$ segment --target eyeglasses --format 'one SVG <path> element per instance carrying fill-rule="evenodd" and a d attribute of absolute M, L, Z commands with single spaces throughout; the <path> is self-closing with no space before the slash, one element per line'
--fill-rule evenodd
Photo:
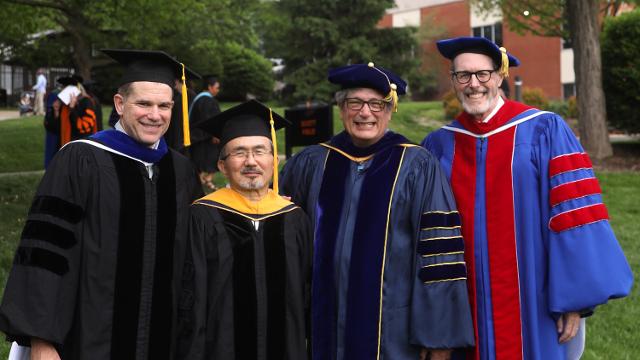
<path fill-rule="evenodd" d="M 366 101 L 358 98 L 346 98 L 345 103 L 348 109 L 355 111 L 359 111 L 363 108 L 366 103 L 372 112 L 379 112 L 385 109 L 387 104 L 384 100 L 374 99 Z"/>
<path fill-rule="evenodd" d="M 221 160 L 225 160 L 230 157 L 232 160 L 239 161 L 245 161 L 251 154 L 256 159 L 260 158 L 261 159 L 272 155 L 272 151 L 265 149 L 258 148 L 258 149 L 249 150 L 241 149 L 229 153 Z"/>
<path fill-rule="evenodd" d="M 480 83 L 484 83 L 488 82 L 491 78 L 492 73 L 496 70 L 481 70 L 474 72 L 463 71 L 455 72 L 451 72 L 452 77 L 455 78 L 458 83 L 462 84 L 466 84 L 470 82 L 472 75 L 475 75 L 477 79 Z"/>

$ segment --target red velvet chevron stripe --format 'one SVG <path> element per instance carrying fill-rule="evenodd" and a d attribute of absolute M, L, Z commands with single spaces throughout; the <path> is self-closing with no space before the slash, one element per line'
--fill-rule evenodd
<path fill-rule="evenodd" d="M 559 185 L 551 189 L 550 196 L 550 200 L 551 206 L 554 206 L 565 201 L 575 199 L 582 197 L 601 193 L 601 189 L 596 178 L 588 178 L 566 183 Z"/>
<path fill-rule="evenodd" d="M 552 177 L 559 174 L 580 169 L 587 169 L 592 168 L 592 164 L 590 159 L 587 153 L 573 153 L 561 155 L 551 159 L 549 166 L 549 176 Z"/>
<path fill-rule="evenodd" d="M 573 228 L 603 220 L 608 220 L 608 213 L 604 204 L 600 203 L 598 204 L 592 205 L 579 208 L 564 212 L 554 216 L 550 219 L 549 224 L 550 229 L 556 232 L 559 232 Z"/>

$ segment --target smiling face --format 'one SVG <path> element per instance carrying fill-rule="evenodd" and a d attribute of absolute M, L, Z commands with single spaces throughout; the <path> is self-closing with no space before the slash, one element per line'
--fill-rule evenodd
<path fill-rule="evenodd" d="M 451 81 L 457 96 L 466 112 L 474 116 L 477 120 L 481 120 L 489 114 L 497 104 L 498 94 L 498 90 L 504 78 L 496 72 L 492 72 L 490 80 L 484 83 L 480 83 L 475 75 L 472 75 L 470 81 L 465 84 L 460 84 L 453 76 Z M 494 69 L 495 67 L 491 58 L 483 54 L 469 53 L 463 53 L 455 57 L 453 64 L 453 72 L 459 72 L 463 71 L 472 72 Z"/>
<path fill-rule="evenodd" d="M 362 147 L 367 147 L 376 143 L 384 136 L 391 118 L 392 104 L 388 103 L 381 111 L 373 112 L 368 104 L 364 104 L 360 110 L 351 110 L 345 100 L 340 109 L 341 117 L 345 130 L 350 136 L 355 146 Z M 347 99 L 358 99 L 362 101 L 369 101 L 374 100 L 381 101 L 385 97 L 375 90 L 368 88 L 350 90 L 347 95 Z"/>
<path fill-rule="evenodd" d="M 218 160 L 218 167 L 228 180 L 231 188 L 242 194 L 246 194 L 250 192 L 257 192 L 262 195 L 267 192 L 273 173 L 273 158 L 272 145 L 270 140 L 263 136 L 242 136 L 230 140 L 225 146 L 223 152 L 224 159 Z"/>
<path fill-rule="evenodd" d="M 171 87 L 163 83 L 151 82 L 134 82 L 129 84 L 129 88 L 126 94 L 119 94 L 114 95 L 114 104 L 117 112 L 120 116 L 120 122 L 123 128 L 128 135 L 139 143 L 149 146 L 155 144 L 163 135 L 167 130 L 169 126 L 171 117 L 171 111 L 173 104 L 172 97 L 173 95 Z"/>

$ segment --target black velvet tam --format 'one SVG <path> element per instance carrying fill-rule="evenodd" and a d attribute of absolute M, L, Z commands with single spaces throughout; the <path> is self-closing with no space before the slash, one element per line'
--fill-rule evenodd
<path fill-rule="evenodd" d="M 130 82 L 145 81 L 163 83 L 168 85 L 173 88 L 176 79 L 181 79 L 182 75 L 182 64 L 174 58 L 162 51 L 133 50 L 123 49 L 102 49 L 101 51 L 125 67 L 124 72 L 118 84 L 118 87 Z M 185 66 L 185 76 L 189 79 L 199 79 L 201 76 Z"/>
<path fill-rule="evenodd" d="M 290 122 L 263 104 L 255 100 L 251 100 L 231 108 L 208 119 L 200 125 L 202 129 L 212 134 L 220 139 L 220 146 L 222 147 L 232 139 L 243 136 L 263 136 L 271 138 L 270 125 L 270 118 L 273 117 L 275 131 L 290 124 Z"/>

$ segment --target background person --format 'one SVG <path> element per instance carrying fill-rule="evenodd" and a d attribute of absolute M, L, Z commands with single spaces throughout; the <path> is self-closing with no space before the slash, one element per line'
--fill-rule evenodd
<path fill-rule="evenodd" d="M 190 148 L 193 144 L 193 134 L 189 133 L 189 139 L 190 145 L 186 145 L 185 138 L 183 113 L 180 106 L 174 111 L 172 111 L 171 120 L 169 128 L 165 134 L 164 138 L 169 147 L 190 158 Z M 178 77 L 175 81 L 173 89 L 173 101 L 177 104 L 181 104 L 182 94 L 182 81 Z M 185 85 L 187 97 L 187 106 L 190 108 L 196 93 Z M 187 80 L 195 79 L 199 79 L 200 75 L 191 70 L 187 67 L 185 67 L 185 76 Z"/>
<path fill-rule="evenodd" d="M 83 80 L 80 76 L 74 75 L 61 78 L 57 81 L 62 84 L 63 88 L 58 94 L 52 105 L 51 111 L 47 113 L 45 121 L 47 128 L 53 129 L 57 128 L 59 136 L 59 146 L 61 147 L 71 141 L 88 137 L 94 134 L 98 131 L 98 120 L 96 112 L 96 101 L 87 93 L 82 84 Z"/>
<path fill-rule="evenodd" d="M 197 95 L 190 107 L 190 112 L 192 143 L 190 150 L 191 158 L 198 170 L 201 183 L 211 189 L 215 189 L 213 182 L 213 176 L 217 169 L 217 162 L 220 150 L 219 139 L 206 132 L 199 128 L 199 125 L 221 112 L 218 102 L 215 97 L 220 92 L 220 84 L 216 77 L 211 75 L 208 75 L 203 78 L 205 89 Z"/>
<path fill-rule="evenodd" d="M 45 110 L 44 97 L 46 93 L 47 89 L 47 79 L 45 75 L 45 68 L 39 68 L 36 73 L 37 74 L 36 83 L 32 88 L 35 92 L 34 110 L 34 115 L 39 115 L 41 116 L 45 114 Z"/>

